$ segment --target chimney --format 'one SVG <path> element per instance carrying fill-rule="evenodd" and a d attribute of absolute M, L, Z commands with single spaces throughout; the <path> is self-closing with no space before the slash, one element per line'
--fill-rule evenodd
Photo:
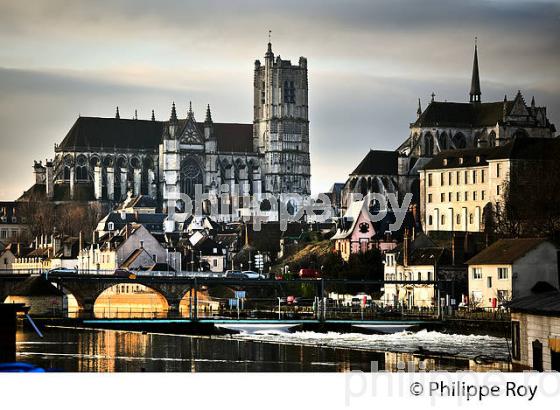
<path fill-rule="evenodd" d="M 409 244 L 410 239 L 409 234 L 409 230 L 405 229 L 403 241 L 403 264 L 406 268 L 408 266 L 409 256 L 409 252 L 410 242 Z"/>

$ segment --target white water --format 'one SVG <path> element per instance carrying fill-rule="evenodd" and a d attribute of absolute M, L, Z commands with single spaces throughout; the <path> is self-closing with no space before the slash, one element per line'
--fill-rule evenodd
<path fill-rule="evenodd" d="M 334 332 L 322 333 L 305 331 L 301 332 L 277 334 L 264 333 L 258 334 L 241 334 L 231 336 L 238 339 L 273 343 L 309 345 L 360 350 L 402 352 L 416 352 L 420 347 L 426 350 L 443 354 L 472 359 L 481 354 L 494 357 L 495 359 L 504 360 L 508 359 L 508 345 L 505 338 L 482 335 L 466 335 L 448 334 L 432 331 L 423 330 L 418 332 L 411 332 L 407 331 L 390 334 L 376 335 L 371 335 L 356 333 L 338 333 Z"/>

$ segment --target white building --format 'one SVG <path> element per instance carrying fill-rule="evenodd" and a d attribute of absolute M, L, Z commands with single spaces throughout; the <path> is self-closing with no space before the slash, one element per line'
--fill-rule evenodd
<path fill-rule="evenodd" d="M 491 245 L 466 262 L 469 270 L 468 286 L 469 290 L 470 304 L 477 307 L 490 308 L 495 308 L 514 298 L 528 295 L 533 287 L 538 282 L 545 281 L 558 288 L 559 283 L 558 270 L 558 250 L 555 245 L 545 239 L 535 238 L 524 238 L 522 239 L 502 239 Z"/>

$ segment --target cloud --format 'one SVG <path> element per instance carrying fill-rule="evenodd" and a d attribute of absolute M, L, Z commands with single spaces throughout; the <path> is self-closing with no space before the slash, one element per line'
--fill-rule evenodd
<path fill-rule="evenodd" d="M 252 61 L 263 56 L 269 28 L 273 30 L 273 51 L 293 60 L 304 54 L 309 62 L 312 177 L 313 192 L 323 191 L 336 181 L 342 181 L 369 149 L 395 149 L 408 134 L 408 123 L 414 120 L 418 96 L 426 104 L 433 90 L 438 99 L 464 101 L 470 84 L 473 38 L 478 35 L 483 100 L 501 99 L 522 89 L 528 100 L 534 93 L 538 105 L 547 105 L 551 121 L 560 123 L 560 82 L 558 78 L 560 30 L 560 6 L 558 1 L 498 1 L 468 0 L 451 3 L 445 0 L 336 1 L 326 0 L 268 2 L 258 1 L 132 1 L 90 2 L 51 0 L 42 2 L 0 2 L 0 137 L 4 148 L 0 172 L 12 178 L 3 182 L 0 197 L 14 197 L 31 183 L 31 161 L 53 155 L 52 146 L 63 138 L 78 114 L 111 117 L 117 104 L 124 116 L 132 116 L 135 108 L 145 118 L 154 107 L 159 118 L 167 118 L 172 99 L 184 110 L 190 99 L 201 116 L 206 103 L 211 103 L 216 121 L 252 122 Z"/>

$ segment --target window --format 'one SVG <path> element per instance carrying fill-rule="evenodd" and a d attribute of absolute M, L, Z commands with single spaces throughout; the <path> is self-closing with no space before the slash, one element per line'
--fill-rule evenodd
<path fill-rule="evenodd" d="M 418 281 L 422 281 L 422 276 L 421 272 L 418 272 L 417 275 L 417 279 Z"/>
<path fill-rule="evenodd" d="M 213 259 L 213 266 L 216 267 L 218 266 L 218 262 L 217 259 Z"/>
<path fill-rule="evenodd" d="M 506 290 L 497 290 L 497 298 L 499 303 L 502 304 L 507 301 L 508 301 L 509 292 Z"/>
<path fill-rule="evenodd" d="M 114 223 L 115 222 L 108 222 L 107 227 L 108 230 L 111 231 L 115 230 Z"/>
<path fill-rule="evenodd" d="M 485 191 L 483 191 L 485 190 L 481 191 L 481 200 L 485 200 Z"/>
<path fill-rule="evenodd" d="M 153 261 L 156 262 L 157 262 L 157 256 L 158 255 L 154 254 L 152 256 Z"/>
<path fill-rule="evenodd" d="M 428 203 L 432 203 L 432 194 L 428 194 Z"/>
<path fill-rule="evenodd" d="M 467 184 L 468 184 L 468 171 L 464 171 L 464 183 Z"/>
<path fill-rule="evenodd" d="M 481 183 L 484 183 L 485 181 L 485 171 L 483 168 L 481 171 Z"/>
<path fill-rule="evenodd" d="M 433 224 L 433 219 L 432 215 L 429 215 L 428 220 L 428 224 L 431 225 Z"/>
<path fill-rule="evenodd" d="M 456 224 L 459 225 L 461 224 L 461 216 L 462 215 L 458 214 L 456 216 Z"/>
<path fill-rule="evenodd" d="M 440 202 L 445 202 L 445 193 L 441 193 L 440 196 Z"/>
<path fill-rule="evenodd" d="M 472 172 L 472 183 L 475 184 L 477 183 L 477 172 L 478 171 L 474 170 Z"/>
<path fill-rule="evenodd" d="M 501 194 L 501 188 L 499 184 L 496 188 L 496 194 L 499 195 Z"/>
<path fill-rule="evenodd" d="M 496 176 L 498 179 L 501 175 L 501 165 L 502 164 L 498 163 L 496 165 Z"/>
<path fill-rule="evenodd" d="M 428 276 L 427 280 L 430 281 L 432 281 L 433 280 L 432 275 L 433 275 L 432 272 L 428 272 L 427 276 Z"/>
<path fill-rule="evenodd" d="M 482 277 L 482 269 L 480 268 L 472 268 L 472 278 L 475 279 L 481 279 Z"/>
<path fill-rule="evenodd" d="M 432 185 L 432 175 L 430 172 L 428 175 L 428 186 L 431 187 Z"/>
<path fill-rule="evenodd" d="M 452 200 L 452 194 L 450 191 L 448 194 L 448 201 L 451 202 Z"/>
<path fill-rule="evenodd" d="M 448 172 L 448 184 L 451 185 L 452 183 L 452 173 L 450 172 Z"/>
<path fill-rule="evenodd" d="M 441 186 L 445 185 L 444 176 L 446 175 L 442 172 L 441 174 L 440 172 L 440 184 Z"/>
<path fill-rule="evenodd" d="M 487 278 L 487 288 L 492 288 L 492 278 L 493 277 L 489 276 Z"/>
<path fill-rule="evenodd" d="M 473 191 L 473 201 L 476 201 L 477 199 L 477 191 Z"/>
<path fill-rule="evenodd" d="M 502 280 L 508 278 L 508 268 L 504 267 L 500 267 L 499 269 L 498 267 L 498 279 Z"/>
<path fill-rule="evenodd" d="M 288 80 L 284 81 L 284 103 L 295 103 L 295 86 L 293 81 L 286 81 Z"/>
<path fill-rule="evenodd" d="M 456 184 L 460 184 L 460 172 L 458 171 L 456 171 Z"/>
<path fill-rule="evenodd" d="M 542 344 L 539 340 L 535 340 L 532 342 L 533 364 L 532 366 L 533 370 L 541 372 L 543 371 L 543 351 Z"/>
<path fill-rule="evenodd" d="M 445 223 L 445 215 L 441 215 L 441 224 L 444 225 Z"/>
<path fill-rule="evenodd" d="M 456 201 L 460 201 L 460 192 L 457 192 L 456 195 Z"/>
<path fill-rule="evenodd" d="M 464 200 L 467 201 L 469 200 L 469 196 L 467 191 L 465 191 L 464 194 Z"/>
<path fill-rule="evenodd" d="M 469 223 L 472 225 L 474 222 L 474 216 L 471 212 L 471 214 L 469 214 Z"/>
<path fill-rule="evenodd" d="M 512 335 L 511 333 L 512 351 L 512 358 L 515 360 L 520 360 L 521 356 L 520 355 L 521 346 L 520 345 L 520 323 L 517 321 L 512 321 L 511 324 L 511 329 Z"/>

